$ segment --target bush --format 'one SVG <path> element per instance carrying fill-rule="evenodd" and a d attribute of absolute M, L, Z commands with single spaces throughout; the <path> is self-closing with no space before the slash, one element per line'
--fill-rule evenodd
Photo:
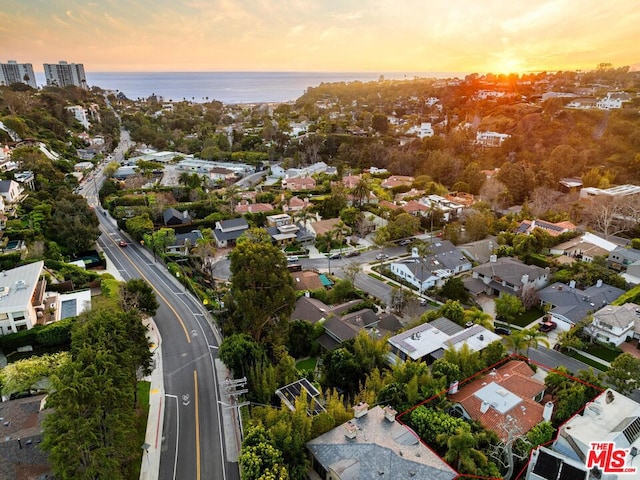
<path fill-rule="evenodd" d="M 70 344 L 71 340 L 71 330 L 74 323 L 74 318 L 67 318 L 57 322 L 47 325 L 36 332 L 35 337 L 36 342 L 43 346 L 61 346 Z"/>
<path fill-rule="evenodd" d="M 29 345 L 37 345 L 36 337 L 40 329 L 45 327 L 38 325 L 29 330 L 25 330 L 11 334 L 5 335 L 0 337 L 0 347 L 6 355 L 16 350 L 20 347 L 23 347 Z"/>

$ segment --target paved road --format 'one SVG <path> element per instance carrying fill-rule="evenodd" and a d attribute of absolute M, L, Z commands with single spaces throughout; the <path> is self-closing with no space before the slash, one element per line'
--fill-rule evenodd
<path fill-rule="evenodd" d="M 162 354 L 165 391 L 162 448 L 159 476 L 160 480 L 205 479 L 236 480 L 239 476 L 237 463 L 227 463 L 221 420 L 221 408 L 214 360 L 217 355 L 218 342 L 203 306 L 159 263 L 155 263 L 151 255 L 138 244 L 131 242 L 125 248 L 117 246 L 120 239 L 130 240 L 118 229 L 115 221 L 105 212 L 98 214 L 102 234 L 98 242 L 124 279 L 144 278 L 154 287 L 160 306 L 154 320 L 163 339 Z M 98 178 L 84 183 L 80 190 L 99 213 L 103 211 L 98 205 L 96 191 L 102 179 Z"/>
<path fill-rule="evenodd" d="M 561 365 L 566 367 L 571 373 L 576 374 L 581 370 L 588 370 L 591 366 L 557 351 L 541 346 L 537 348 L 530 348 L 528 355 L 531 360 L 544 366 L 552 368 L 556 368 Z"/>

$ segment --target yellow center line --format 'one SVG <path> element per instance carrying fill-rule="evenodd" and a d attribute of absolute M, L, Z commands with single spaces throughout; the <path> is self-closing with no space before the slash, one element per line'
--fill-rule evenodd
<path fill-rule="evenodd" d="M 200 467 L 200 444 L 199 421 L 199 412 L 198 389 L 198 381 L 197 372 L 198 371 L 194 370 L 195 400 L 195 420 L 196 442 L 196 480 L 200 480 L 200 474 L 201 476 Z"/>
<path fill-rule="evenodd" d="M 185 334 L 188 343 L 192 343 L 187 329 L 184 323 L 177 312 L 173 307 L 161 293 L 156 288 L 141 271 L 135 264 L 127 254 L 123 251 L 124 256 L 128 259 L 135 270 L 139 273 L 141 277 L 147 281 L 147 282 L 158 296 L 164 301 L 167 306 L 174 314 L 178 320 Z M 115 241 L 111 236 L 108 236 L 109 240 L 115 245 L 113 246 L 118 246 Z"/>

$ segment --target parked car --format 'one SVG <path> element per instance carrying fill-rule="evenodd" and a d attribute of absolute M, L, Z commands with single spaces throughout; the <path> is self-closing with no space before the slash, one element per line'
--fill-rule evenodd
<path fill-rule="evenodd" d="M 427 299 L 423 298 L 420 298 L 419 300 L 419 304 L 422 306 L 426 306 L 428 302 Z"/>
<path fill-rule="evenodd" d="M 512 332 L 511 331 L 509 328 L 500 326 L 498 326 L 494 328 L 494 332 L 498 334 L 505 335 L 511 335 Z"/>
<path fill-rule="evenodd" d="M 288 262 L 292 263 L 295 262 L 299 261 L 299 257 L 294 255 L 287 257 Z"/>
<path fill-rule="evenodd" d="M 410 244 L 411 243 L 411 239 L 404 239 L 399 242 L 400 247 L 401 246 L 406 246 Z"/>
<path fill-rule="evenodd" d="M 389 256 L 387 254 L 381 253 L 376 256 L 377 261 L 378 260 L 383 260 L 389 258 Z"/>
<path fill-rule="evenodd" d="M 358 256 L 360 255 L 360 251 L 356 250 L 349 251 L 351 252 L 346 253 L 345 257 L 351 258 L 352 257 Z"/>
<path fill-rule="evenodd" d="M 557 328 L 557 323 L 553 321 L 544 321 L 539 324 L 539 330 L 546 333 L 551 331 Z"/>
<path fill-rule="evenodd" d="M 330 254 L 329 259 L 339 259 L 341 258 L 341 254 L 339 253 L 335 253 L 331 255 Z"/>

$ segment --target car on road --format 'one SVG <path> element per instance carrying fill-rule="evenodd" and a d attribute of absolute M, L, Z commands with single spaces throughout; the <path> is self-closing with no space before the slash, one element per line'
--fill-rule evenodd
<path fill-rule="evenodd" d="M 358 256 L 360 255 L 360 251 L 356 250 L 349 251 L 351 252 L 346 253 L 345 257 L 349 258 L 353 257 Z"/>
<path fill-rule="evenodd" d="M 427 299 L 423 298 L 420 298 L 419 300 L 419 304 L 422 306 L 426 306 L 428 302 Z"/>
<path fill-rule="evenodd" d="M 299 261 L 299 257 L 294 255 L 292 255 L 287 257 L 288 262 L 292 263 L 295 262 Z"/>
<path fill-rule="evenodd" d="M 549 321 L 542 321 L 539 325 L 539 331 L 546 333 L 551 331 L 557 328 L 557 323 L 553 321 L 547 320 Z"/>
<path fill-rule="evenodd" d="M 339 253 L 334 253 L 329 256 L 329 259 L 339 259 L 341 258 L 341 254 Z"/>
<path fill-rule="evenodd" d="M 381 253 L 377 255 L 376 254 L 376 259 L 379 260 L 383 260 L 389 258 L 389 256 L 387 254 Z"/>
<path fill-rule="evenodd" d="M 118 243 L 119 246 L 121 247 L 125 247 L 127 246 L 127 242 L 123 240 L 120 240 Z"/>
<path fill-rule="evenodd" d="M 500 326 L 498 326 L 494 328 L 494 332 L 501 335 L 509 335 L 511 334 L 511 330 L 509 328 Z"/>
<path fill-rule="evenodd" d="M 405 240 L 401 240 L 399 243 L 400 246 L 406 246 L 410 244 L 411 243 L 411 239 L 403 239 Z"/>

